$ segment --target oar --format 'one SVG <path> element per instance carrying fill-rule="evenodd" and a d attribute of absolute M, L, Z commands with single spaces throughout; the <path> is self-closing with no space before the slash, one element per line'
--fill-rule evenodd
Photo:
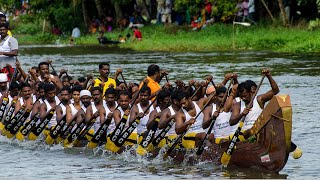
<path fill-rule="evenodd" d="M 10 134 L 10 131 L 14 124 L 19 121 L 20 118 L 22 118 L 22 116 L 26 111 L 26 106 L 22 106 L 19 110 L 8 122 L 7 124 L 6 122 L 5 129 L 1 132 L 3 132 L 3 134 L 7 135 L 8 138 L 12 138 L 13 136 L 14 135 Z"/>
<path fill-rule="evenodd" d="M 27 108 L 25 112 L 21 118 L 20 118 L 16 124 L 14 124 L 10 131 L 11 132 L 7 134 L 8 139 L 9 138 L 12 138 L 18 131 L 25 121 L 29 116 L 31 112 L 31 108 Z"/>
<path fill-rule="evenodd" d="M 7 136 L 9 139 L 13 137 L 18 131 L 25 121 L 29 116 L 31 112 L 32 108 L 32 107 L 39 99 L 38 97 L 34 103 L 33 103 L 31 107 L 23 105 L 17 113 L 11 120 L 11 121 L 8 125 L 6 129 L 8 130 Z"/>
<path fill-rule="evenodd" d="M 1 120 L 3 117 L 5 113 L 6 107 L 9 102 L 9 98 L 6 96 L 7 97 L 3 97 L 2 100 L 0 108 L 0 130 L 4 129 L 5 125 L 3 124 Z"/>
<path fill-rule="evenodd" d="M 140 122 L 140 118 L 136 118 L 129 126 L 119 137 L 116 141 L 115 144 L 116 145 L 119 147 L 122 147 L 124 143 L 134 130 L 138 125 Z M 157 99 L 157 96 L 149 105 L 145 110 L 142 117 L 146 115 L 148 111 L 153 105 L 154 103 Z"/>
<path fill-rule="evenodd" d="M 227 166 L 229 163 L 234 149 L 243 125 L 244 121 L 246 117 L 246 115 L 244 115 L 239 122 L 239 125 L 230 142 L 227 149 L 223 154 L 221 158 L 221 161 L 222 165 Z M 258 86 L 257 87 L 255 92 L 251 99 L 249 104 L 248 107 L 251 108 L 253 104 L 253 102 L 258 91 L 261 86 L 263 81 L 265 77 L 265 75 L 263 75 L 261 80 Z"/>
<path fill-rule="evenodd" d="M 56 75 L 57 75 L 57 73 L 54 68 L 51 61 L 50 63 L 49 63 L 49 64 L 53 71 L 52 73 Z"/>
<path fill-rule="evenodd" d="M 129 89 L 124 77 L 122 71 L 120 74 L 122 78 L 125 85 L 125 87 L 127 90 L 128 92 L 128 88 Z"/>
<path fill-rule="evenodd" d="M 73 131 L 68 136 L 64 141 L 64 146 L 66 146 L 72 143 L 78 139 L 81 139 L 79 138 L 81 135 L 81 138 L 89 131 L 94 122 L 95 122 L 96 118 L 95 116 L 92 116 L 86 124 L 86 121 L 84 117 L 78 126 L 77 124 L 77 128 Z M 85 129 L 85 130 L 82 129 L 86 128 Z"/>
<path fill-rule="evenodd" d="M 0 129 L 1 130 L 3 135 L 6 135 L 7 131 L 6 131 L 5 127 L 10 121 L 13 115 L 15 109 L 15 105 L 17 101 L 17 96 L 15 96 L 12 101 L 11 104 L 11 105 L 5 116 L 5 119 L 3 123 L 4 127 L 3 125 L 3 129 Z"/>
<path fill-rule="evenodd" d="M 39 112 L 28 122 L 27 122 L 25 126 L 16 134 L 16 138 L 21 141 L 26 137 L 24 136 L 27 136 L 35 125 L 39 119 L 40 117 L 40 112 Z"/>
<path fill-rule="evenodd" d="M 79 111 L 78 111 L 70 122 L 65 129 L 63 129 L 58 138 L 58 142 L 60 142 L 60 141 L 65 139 L 69 134 L 71 130 L 72 130 L 76 123 L 76 118 Z"/>
<path fill-rule="evenodd" d="M 182 133 L 181 134 L 170 147 L 166 152 L 163 157 L 163 159 L 166 159 L 169 155 L 174 149 L 182 139 L 183 137 L 187 132 L 192 125 L 188 125 L 185 131 Z M 202 112 L 209 104 L 210 102 L 214 97 L 214 95 L 211 96 L 211 97 L 206 103 L 200 111 L 195 117 L 194 119 L 197 119 L 198 117 Z"/>
<path fill-rule="evenodd" d="M 104 122 L 93 136 L 91 140 L 87 145 L 88 148 L 92 149 L 96 147 L 97 147 L 97 146 L 100 141 L 100 140 L 105 132 L 107 131 L 107 129 L 109 126 L 112 120 L 112 117 L 108 117 Z"/>
<path fill-rule="evenodd" d="M 62 130 L 64 126 L 66 123 L 66 115 L 64 115 L 57 125 L 51 130 L 49 135 L 46 138 L 45 142 L 49 145 L 53 144 L 55 139 L 56 139 Z"/>
<path fill-rule="evenodd" d="M 28 136 L 29 140 L 33 141 L 37 139 L 37 138 L 46 127 L 48 123 L 49 123 L 53 116 L 55 112 L 57 106 L 59 106 L 61 102 L 53 108 L 52 107 L 46 115 L 45 119 L 41 121 L 42 122 L 38 125 L 37 125 L 35 129 L 31 130 L 30 134 Z"/>
<path fill-rule="evenodd" d="M 210 135 L 214 125 L 216 118 L 217 117 L 213 117 L 212 119 L 211 117 L 211 122 L 208 130 L 204 138 L 200 143 L 200 144 L 196 153 L 197 155 L 201 155 L 204 149 L 209 136 Z M 229 92 L 229 88 L 230 89 L 233 82 L 233 80 L 231 80 L 229 85 L 219 106 L 217 110 L 219 113 L 224 104 L 226 100 L 228 92 Z"/>

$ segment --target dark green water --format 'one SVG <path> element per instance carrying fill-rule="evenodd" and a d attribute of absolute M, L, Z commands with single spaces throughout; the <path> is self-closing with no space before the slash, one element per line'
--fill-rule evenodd
<path fill-rule="evenodd" d="M 111 73 L 119 67 L 123 68 L 123 74 L 128 82 L 139 82 L 146 74 L 147 67 L 152 63 L 158 64 L 161 68 L 169 70 L 169 82 L 179 78 L 185 81 L 192 79 L 201 80 L 208 74 L 213 74 L 215 83 L 222 81 L 224 73 L 233 72 L 238 73 L 240 82 L 249 79 L 260 81 L 260 68 L 269 67 L 279 86 L 281 94 L 290 94 L 293 108 L 293 124 L 292 139 L 304 152 L 303 156 L 298 160 L 289 157 L 287 164 L 279 174 L 266 173 L 252 169 L 244 170 L 240 169 L 232 170 L 226 170 L 205 162 L 195 165 L 182 164 L 176 165 L 157 159 L 150 161 L 125 154 L 117 156 L 103 154 L 101 150 L 95 150 L 94 153 L 81 150 L 65 150 L 60 146 L 47 147 L 40 142 L 27 142 L 21 143 L 0 137 L 0 160 L 1 171 L 0 178 L 10 177 L 14 179 L 18 178 L 31 179 L 37 178 L 66 179 L 72 178 L 77 179 L 108 179 L 112 178 L 119 179 L 164 179 L 185 179 L 240 178 L 312 178 L 319 177 L 320 164 L 318 159 L 320 159 L 318 147 L 320 147 L 319 135 L 320 130 L 319 119 L 320 115 L 318 106 L 320 95 L 319 87 L 320 65 L 319 54 L 280 54 L 265 52 L 231 52 L 183 53 L 135 52 L 114 47 L 100 46 L 66 47 L 45 46 L 41 47 L 21 47 L 19 58 L 24 68 L 35 66 L 40 62 L 49 59 L 54 60 L 53 64 L 56 69 L 64 68 L 69 70 L 69 75 L 77 78 L 88 73 L 98 74 L 98 63 L 106 61 L 111 62 Z M 260 91 L 265 92 L 270 88 L 266 80 Z"/>

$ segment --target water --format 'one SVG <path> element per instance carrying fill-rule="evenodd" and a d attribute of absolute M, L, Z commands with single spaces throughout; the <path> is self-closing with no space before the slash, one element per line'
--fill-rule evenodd
<path fill-rule="evenodd" d="M 52 58 L 55 69 L 65 68 L 69 70 L 68 74 L 76 78 L 90 73 L 96 75 L 98 74 L 98 63 L 105 61 L 111 62 L 111 73 L 121 66 L 127 82 L 139 82 L 146 74 L 147 67 L 152 63 L 157 63 L 161 68 L 169 70 L 169 81 L 174 82 L 175 79 L 181 79 L 185 81 L 192 79 L 200 80 L 208 74 L 213 74 L 215 82 L 221 82 L 225 73 L 230 72 L 238 73 L 240 82 L 249 79 L 257 82 L 261 79 L 260 72 L 261 67 L 268 67 L 272 70 L 272 74 L 280 89 L 280 94 L 290 94 L 293 108 L 293 124 L 292 139 L 303 151 L 303 156 L 298 161 L 289 156 L 287 164 L 279 174 L 263 172 L 252 169 L 245 170 L 241 169 L 226 170 L 209 163 L 203 162 L 193 165 L 184 164 L 180 165 L 164 162 L 159 158 L 148 160 L 132 156 L 128 153 L 116 156 L 108 154 L 99 148 L 93 151 L 81 149 L 64 150 L 60 145 L 49 147 L 40 142 L 20 142 L 0 137 L 0 165 L 1 169 L 0 178 L 25 179 L 68 179 L 72 178 L 77 179 L 158 179 L 162 178 L 173 179 L 194 179 L 199 178 L 203 179 L 222 178 L 312 178 L 319 177 L 318 173 L 320 164 L 317 160 L 320 159 L 318 150 L 319 144 L 320 126 L 318 122 L 319 112 L 317 107 L 320 97 L 319 85 L 320 81 L 320 63 L 318 54 L 276 54 L 264 52 L 243 52 L 235 53 L 231 52 L 185 53 L 162 53 L 156 52 L 148 53 L 127 51 L 112 47 L 100 46 L 89 46 L 85 47 L 22 47 L 20 51 L 21 55 L 19 58 L 24 68 L 36 65 L 42 61 Z M 259 92 L 265 92 L 270 88 L 266 79 Z"/>

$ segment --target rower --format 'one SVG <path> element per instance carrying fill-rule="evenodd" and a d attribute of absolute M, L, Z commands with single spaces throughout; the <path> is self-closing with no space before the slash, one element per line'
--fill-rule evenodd
<path fill-rule="evenodd" d="M 91 91 L 93 102 L 91 102 L 91 105 L 87 107 L 86 114 L 86 120 L 88 120 L 92 118 L 93 114 L 97 113 L 95 112 L 99 112 L 103 110 L 104 110 L 103 102 L 102 89 L 99 87 L 93 87 L 91 90 Z M 104 119 L 105 118 L 104 115 L 97 117 L 93 125 L 93 127 L 88 133 L 88 134 L 93 135 L 99 128 L 101 124 L 100 123 L 100 119 Z"/>
<path fill-rule="evenodd" d="M 161 131 L 167 127 L 170 121 L 174 121 L 176 114 L 180 111 L 181 107 L 181 104 L 179 103 L 185 96 L 185 92 L 181 90 L 175 90 L 172 92 L 171 99 L 171 105 L 167 108 L 163 110 L 160 117 L 160 121 L 158 127 L 159 130 L 157 131 L 161 130 Z M 170 143 L 175 139 L 177 135 L 175 131 L 175 124 L 173 124 L 167 134 L 165 139 L 162 139 L 158 146 L 160 148 L 167 144 L 167 140 L 169 141 L 168 143 Z"/>
<path fill-rule="evenodd" d="M 183 137 L 182 141 L 182 145 L 187 149 L 191 149 L 196 147 L 197 142 L 201 141 L 205 136 L 205 131 L 202 127 L 203 119 L 203 114 L 200 109 L 203 108 L 203 104 L 199 101 L 197 102 L 190 99 L 188 94 L 186 93 L 185 95 L 179 103 L 180 103 L 181 107 L 181 109 L 176 116 L 176 120 L 175 129 L 176 133 L 179 134 L 183 133 L 189 127 L 190 127 L 187 132 L 187 134 Z M 197 117 L 197 119 L 194 119 L 199 113 L 201 114 Z"/>
<path fill-rule="evenodd" d="M 224 86 L 217 87 L 215 91 L 215 97 L 213 100 L 212 104 L 205 108 L 203 112 L 204 113 L 204 117 L 202 127 L 203 129 L 207 129 L 210 125 L 212 120 L 215 119 L 214 125 L 213 128 L 213 134 L 210 134 L 209 138 L 208 138 L 211 143 L 212 141 L 217 144 L 220 144 L 221 141 L 225 141 L 229 140 L 230 131 L 231 125 L 230 127 L 229 121 L 231 114 L 230 112 L 226 112 L 224 108 L 223 109 L 224 104 L 221 105 L 224 96 L 227 90 Z M 218 109 L 218 107 L 222 107 L 222 109 Z"/>
<path fill-rule="evenodd" d="M 21 96 L 15 105 L 15 114 L 19 111 L 22 106 L 27 104 L 27 100 L 30 98 L 32 98 L 31 86 L 30 84 L 26 83 L 22 83 L 21 86 L 21 91 L 20 96 Z M 33 98 L 32 100 L 32 104 L 35 103 L 35 99 L 33 102 Z"/>
<path fill-rule="evenodd" d="M 55 85 L 51 84 L 46 84 L 44 90 L 46 95 L 46 99 L 43 101 L 45 102 L 40 105 L 40 119 L 45 119 L 47 114 L 50 110 L 52 107 L 56 107 L 60 102 L 59 98 L 56 95 L 56 89 Z M 50 121 L 49 122 L 47 127 L 49 128 L 44 131 L 45 136 L 46 134 L 47 136 L 50 131 L 49 131 L 52 127 L 56 126 L 57 123 L 56 118 L 56 112 L 54 112 L 54 114 Z"/>
<path fill-rule="evenodd" d="M 116 109 L 118 105 L 118 102 L 114 101 L 116 100 L 116 93 L 117 93 L 115 89 L 111 87 L 107 89 L 105 95 L 105 100 L 103 100 L 103 103 L 105 118 L 109 113 L 113 113 Z M 108 134 L 114 130 L 116 126 L 115 121 L 112 120 L 109 126 L 108 127 L 107 134 Z M 105 139 L 102 140 L 105 141 Z M 103 123 L 102 121 L 101 124 Z M 103 137 L 105 137 L 104 135 Z"/>
<path fill-rule="evenodd" d="M 70 91 L 71 91 L 69 87 L 68 86 L 64 86 L 61 90 L 60 92 L 60 96 L 61 102 L 59 106 L 57 106 L 56 111 L 56 116 L 57 124 L 66 114 L 66 110 L 70 103 L 71 103 L 70 100 Z"/>
<path fill-rule="evenodd" d="M 82 89 L 82 87 L 78 85 L 79 86 L 73 86 L 71 90 L 71 97 L 73 102 L 69 104 L 66 108 L 66 121 L 68 125 L 72 122 L 71 121 L 79 110 L 81 109 L 80 92 Z"/>

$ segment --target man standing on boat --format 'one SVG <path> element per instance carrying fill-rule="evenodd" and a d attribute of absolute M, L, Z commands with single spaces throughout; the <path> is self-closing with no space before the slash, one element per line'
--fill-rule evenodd
<path fill-rule="evenodd" d="M 160 71 L 160 67 L 159 66 L 155 64 L 150 64 L 147 70 L 147 76 L 144 80 L 144 81 L 140 83 L 139 88 L 140 90 L 145 82 L 147 85 L 151 90 L 151 94 L 150 99 L 156 98 L 155 97 L 161 89 L 159 83 L 164 76 L 168 75 L 169 74 L 165 71 L 164 70 Z"/>
<path fill-rule="evenodd" d="M 36 73 L 32 72 L 31 74 L 32 76 L 36 81 L 40 81 L 45 83 L 46 84 L 54 84 L 56 88 L 57 91 L 56 92 L 58 93 L 62 87 L 63 86 L 61 81 L 58 76 L 55 76 L 49 73 L 49 63 L 47 62 L 42 62 L 38 64 L 38 68 L 39 70 L 40 76 L 36 77 Z"/>
<path fill-rule="evenodd" d="M 116 73 L 115 74 L 115 79 L 109 77 L 110 71 L 110 64 L 105 62 L 99 64 L 99 70 L 100 76 L 94 80 L 94 87 L 99 87 L 103 88 L 102 96 L 103 94 L 103 97 L 106 91 L 109 87 L 113 87 L 115 90 L 117 85 L 115 80 L 120 73 L 122 73 L 122 69 L 121 68 L 117 69 Z"/>
<path fill-rule="evenodd" d="M 6 23 L 1 25 L 0 26 L 0 37 L 1 35 L 0 44 L 0 67 L 1 69 L 8 65 L 7 64 L 11 65 L 11 67 L 15 67 L 15 56 L 19 55 L 18 54 L 18 41 L 13 37 L 8 35 L 8 24 Z"/>

